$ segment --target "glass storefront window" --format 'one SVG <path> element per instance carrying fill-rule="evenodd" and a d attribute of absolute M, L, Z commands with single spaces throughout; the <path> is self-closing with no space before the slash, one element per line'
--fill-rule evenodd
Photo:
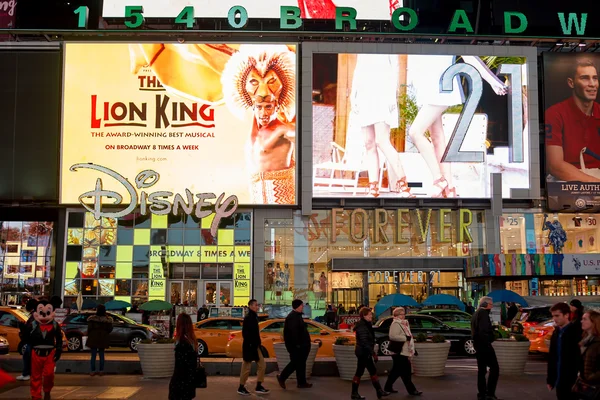
<path fill-rule="evenodd" d="M 48 296 L 50 292 L 50 281 L 53 277 L 55 258 L 53 222 L 45 221 L 0 221 L 0 295 L 2 304 L 6 305 L 19 304 L 24 296 Z M 83 242 L 83 232 L 78 232 L 78 239 Z M 81 248 L 77 249 L 81 253 Z"/>
<path fill-rule="evenodd" d="M 296 296 L 311 304 L 313 317 L 323 315 L 327 303 L 343 304 L 345 309 L 359 305 L 368 300 L 371 305 L 385 294 L 402 293 L 412 296 L 416 299 L 425 299 L 429 292 L 428 284 L 374 285 L 368 285 L 368 299 L 363 298 L 363 293 L 352 293 L 352 297 L 361 296 L 349 306 L 344 299 L 349 298 L 342 290 L 351 290 L 352 286 L 342 288 L 334 286 L 330 263 L 333 258 L 350 258 L 455 257 L 460 258 L 473 255 L 484 254 L 484 211 L 454 210 L 433 210 L 424 209 L 420 210 L 378 210 L 378 224 L 375 228 L 375 210 L 336 210 L 336 230 L 332 229 L 332 210 L 317 210 L 309 217 L 304 217 L 296 211 L 292 219 L 269 219 L 265 221 L 264 235 L 265 243 L 265 305 L 289 305 Z M 447 283 L 433 286 L 440 293 L 460 295 L 464 278 L 455 273 L 443 278 Z"/>
<path fill-rule="evenodd" d="M 555 226 L 560 225 L 566 234 L 566 239 L 562 253 L 571 254 L 598 253 L 598 239 L 600 235 L 600 214 L 581 214 L 563 213 L 549 214 L 545 217 L 544 213 L 526 214 L 504 214 L 500 219 L 501 245 L 503 254 L 525 254 L 529 253 L 544 254 L 551 254 L 555 252 L 548 239 L 549 229 L 548 224 Z"/>
<path fill-rule="evenodd" d="M 134 300 L 143 302 L 154 299 L 170 300 L 175 304 L 195 305 L 206 298 L 204 280 L 214 280 L 217 286 L 209 294 L 218 292 L 221 281 L 225 280 L 223 288 L 225 299 L 219 304 L 236 305 L 247 305 L 251 291 L 251 213 L 240 211 L 220 222 L 216 237 L 212 236 L 210 229 L 214 215 L 201 219 L 185 215 L 144 215 L 133 213 L 119 219 L 103 218 L 96 221 L 90 212 L 69 212 L 68 217 L 64 297 L 71 303 L 81 291 L 83 297 L 91 297 L 98 301 L 116 296 L 122 300 Z M 22 272 L 19 263 L 9 262 L 16 275 L 27 273 L 28 262 Z M 27 259 L 36 257 L 27 251 L 22 256 Z M 37 284 L 33 281 L 24 283 Z"/>

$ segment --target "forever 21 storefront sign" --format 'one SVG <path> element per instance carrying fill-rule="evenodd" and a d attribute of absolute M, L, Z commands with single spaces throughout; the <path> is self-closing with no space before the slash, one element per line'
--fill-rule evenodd
<path fill-rule="evenodd" d="M 118 211 L 103 209 L 103 198 L 113 199 L 113 205 L 123 205 L 123 195 L 119 192 L 103 189 L 103 182 L 101 177 L 97 177 L 95 188 L 80 195 L 79 202 L 85 209 L 92 213 L 97 220 L 103 217 L 110 218 L 121 218 L 133 212 L 139 204 L 140 214 L 145 215 L 149 212 L 156 215 L 179 214 L 180 210 L 187 215 L 193 215 L 197 218 L 204 218 L 214 213 L 215 215 L 211 225 L 211 235 L 216 236 L 219 224 L 222 219 L 230 216 L 236 211 L 238 204 L 238 199 L 234 194 L 225 198 L 225 193 L 221 193 L 218 197 L 213 193 L 201 193 L 195 194 L 188 189 L 185 190 L 185 196 L 168 191 L 147 192 L 143 190 L 151 187 L 157 183 L 160 178 L 159 173 L 150 169 L 142 171 L 135 176 L 135 186 L 126 178 L 109 168 L 91 163 L 81 163 L 70 166 L 70 170 L 75 172 L 79 169 L 90 169 L 101 173 L 119 182 L 130 198 L 129 203 L 126 207 Z M 214 204 L 206 200 L 216 199 Z M 91 205 L 88 203 L 91 198 Z"/>

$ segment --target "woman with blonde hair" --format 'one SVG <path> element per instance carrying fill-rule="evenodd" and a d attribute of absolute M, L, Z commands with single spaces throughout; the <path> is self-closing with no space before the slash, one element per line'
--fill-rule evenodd
<path fill-rule="evenodd" d="M 583 361 L 583 366 L 580 377 L 586 383 L 592 385 L 600 385 L 600 313 L 596 311 L 588 311 L 583 315 L 581 323 L 584 334 L 584 338 L 580 344 Z"/>
<path fill-rule="evenodd" d="M 410 360 L 415 354 L 415 346 L 408 320 L 406 320 L 406 310 L 402 307 L 397 307 L 393 313 L 393 320 L 389 330 L 390 347 L 388 349 L 394 353 L 392 356 L 393 366 L 385 385 L 384 390 L 389 393 L 398 393 L 393 388 L 394 383 L 400 376 L 410 396 L 419 396 L 423 393 L 417 390 L 411 379 L 411 365 Z"/>
<path fill-rule="evenodd" d="M 198 360 L 197 349 L 198 346 L 193 327 L 192 320 L 188 314 L 182 313 L 177 316 L 175 338 L 175 365 L 174 372 L 169 385 L 169 400 L 190 400 L 196 398 L 196 391 L 195 374 L 197 367 Z"/>

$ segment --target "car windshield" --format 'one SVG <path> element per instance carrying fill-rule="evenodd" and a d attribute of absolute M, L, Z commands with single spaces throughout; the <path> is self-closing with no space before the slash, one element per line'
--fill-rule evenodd
<path fill-rule="evenodd" d="M 27 321 L 29 317 L 29 313 L 26 312 L 19 309 L 14 309 L 13 311 L 15 315 L 16 315 L 20 318 L 26 321 Z"/>
<path fill-rule="evenodd" d="M 111 317 L 119 319 L 124 321 L 129 324 L 136 325 L 138 325 L 138 323 L 131 319 L 127 317 L 120 315 L 110 313 Z"/>

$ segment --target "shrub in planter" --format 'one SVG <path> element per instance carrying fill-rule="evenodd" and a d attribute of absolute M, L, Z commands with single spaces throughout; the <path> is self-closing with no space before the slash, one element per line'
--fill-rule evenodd
<path fill-rule="evenodd" d="M 525 335 L 519 334 L 513 334 L 510 339 L 502 339 L 494 341 L 492 345 L 495 350 L 500 370 L 500 375 L 521 375 L 524 373 L 526 364 L 528 358 L 530 343 L 529 339 Z"/>
<path fill-rule="evenodd" d="M 340 378 L 347 380 L 352 380 L 356 371 L 357 365 L 357 358 L 355 354 L 355 343 L 351 342 L 348 337 L 337 337 L 333 346 L 333 350 Z M 361 379 L 368 379 L 369 375 L 366 369 Z"/>
<path fill-rule="evenodd" d="M 285 343 L 281 342 L 282 343 L 274 343 L 273 346 L 279 370 L 281 372 L 290 361 L 290 357 L 286 347 L 285 348 Z M 308 378 L 312 375 L 312 371 L 317 353 L 319 348 L 319 344 L 313 342 L 306 362 L 306 377 Z M 290 375 L 290 379 L 296 379 L 296 371 Z"/>
<path fill-rule="evenodd" d="M 160 339 L 154 342 L 150 340 L 144 340 L 138 344 L 138 354 L 143 374 L 145 378 L 162 378 L 171 377 L 173 373 L 175 361 L 174 347 L 175 339 Z"/>
<path fill-rule="evenodd" d="M 445 367 L 450 348 L 450 342 L 446 340 L 444 336 L 435 334 L 429 342 L 426 335 L 420 332 L 415 339 L 415 348 L 418 355 L 415 355 L 412 359 L 412 365 L 416 376 L 435 377 L 444 375 Z"/>

